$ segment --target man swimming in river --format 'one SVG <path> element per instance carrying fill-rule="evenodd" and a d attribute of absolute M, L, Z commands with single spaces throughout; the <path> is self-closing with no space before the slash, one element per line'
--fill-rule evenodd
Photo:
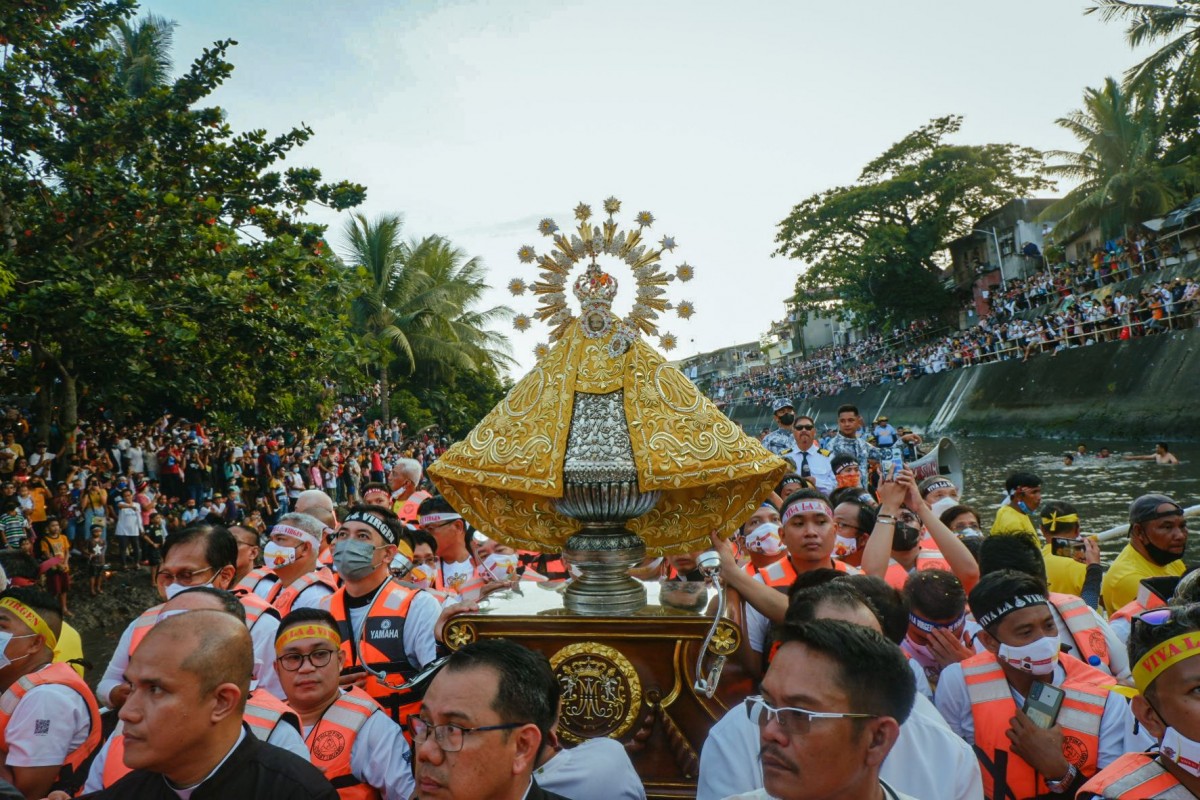
<path fill-rule="evenodd" d="M 1127 455 L 1122 458 L 1128 461 L 1154 461 L 1159 464 L 1170 465 L 1177 465 L 1179 462 L 1175 455 L 1169 452 L 1168 445 L 1164 442 L 1160 442 L 1156 444 L 1155 453 L 1148 455 Z"/>

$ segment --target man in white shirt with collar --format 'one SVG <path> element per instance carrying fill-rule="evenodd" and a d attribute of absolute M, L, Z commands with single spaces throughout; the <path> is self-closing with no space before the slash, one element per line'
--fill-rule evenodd
<path fill-rule="evenodd" d="M 836 487 L 836 480 L 830 462 L 830 452 L 819 447 L 815 440 L 815 422 L 811 417 L 804 415 L 795 418 L 793 430 L 796 448 L 783 454 L 795 464 L 797 474 L 804 478 L 809 478 L 815 482 L 817 488 L 828 496 Z"/>

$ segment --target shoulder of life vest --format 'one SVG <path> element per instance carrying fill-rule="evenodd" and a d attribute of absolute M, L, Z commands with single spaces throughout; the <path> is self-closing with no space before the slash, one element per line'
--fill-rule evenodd
<path fill-rule="evenodd" d="M 56 782 L 63 782 L 88 759 L 101 743 L 101 723 L 98 703 L 89 687 L 68 663 L 53 663 L 46 667 L 22 677 L 0 696 L 0 749 L 7 751 L 7 726 L 19 703 L 30 690 L 40 685 L 56 685 L 65 686 L 77 692 L 85 702 L 89 713 L 89 731 L 85 742 L 68 754 Z"/>
<path fill-rule="evenodd" d="M 344 693 L 326 710 L 321 719 L 309 733 L 306 743 L 309 748 L 312 764 L 322 771 L 326 778 L 334 787 L 342 800 L 374 800 L 381 797 L 380 793 L 352 773 L 351 766 L 353 747 L 361 728 L 372 715 L 381 710 L 379 704 L 366 693 L 356 687 Z"/>
<path fill-rule="evenodd" d="M 1086 782 L 1080 790 L 1079 797 L 1095 796 L 1109 800 L 1154 800 L 1189 796 L 1171 793 L 1173 789 L 1181 788 L 1181 784 L 1149 753 L 1128 753 L 1121 756 Z"/>
<path fill-rule="evenodd" d="M 300 733 L 301 723 L 299 716 L 291 707 L 268 692 L 261 690 L 256 690 L 248 697 L 243 714 L 243 720 L 260 741 L 266 742 L 279 724 L 290 724 Z"/>
<path fill-rule="evenodd" d="M 1108 670 L 1111 664 L 1111 655 L 1107 639 L 1098 619 L 1089 606 L 1079 597 L 1058 593 L 1050 593 L 1050 600 L 1062 618 L 1080 654 L 1080 660 L 1093 667 L 1099 668 L 1102 664 Z"/>
<path fill-rule="evenodd" d="M 341 647 L 346 657 L 346 670 L 351 671 L 363 664 L 375 671 L 384 673 L 387 683 L 400 685 L 417 672 L 418 666 L 409 661 L 404 648 L 404 629 L 409 608 L 420 590 L 406 587 L 393 580 L 388 580 L 376 596 L 363 621 L 360 634 L 356 639 L 344 601 L 344 587 L 334 596 L 329 609 L 337 622 L 343 641 Z M 403 724 L 408 713 L 412 713 L 419 705 L 408 691 L 391 689 L 384 685 L 373 675 L 369 675 L 365 685 L 365 692 L 382 705 L 398 724 Z"/>

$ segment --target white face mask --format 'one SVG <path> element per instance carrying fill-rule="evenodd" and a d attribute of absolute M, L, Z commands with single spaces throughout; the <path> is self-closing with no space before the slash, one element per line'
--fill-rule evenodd
<path fill-rule="evenodd" d="M 1023 646 L 1012 646 L 1001 643 L 997 653 L 997 658 L 1015 668 L 1036 675 L 1047 675 L 1052 673 L 1058 661 L 1060 652 L 1060 644 L 1057 636 L 1047 636 Z"/>
<path fill-rule="evenodd" d="M 167 600 L 171 600 L 181 592 L 188 589 L 196 588 L 203 586 L 213 588 L 212 580 L 207 583 L 191 586 L 181 584 L 174 582 L 165 587 L 164 592 Z"/>
<path fill-rule="evenodd" d="M 853 537 L 844 537 L 840 535 L 835 535 L 835 546 L 833 554 L 836 558 L 852 554 L 858 550 L 857 538 Z"/>
<path fill-rule="evenodd" d="M 7 655 L 6 651 L 9 644 L 13 639 L 28 638 L 39 634 L 33 634 L 17 636 L 7 632 L 0 632 L 0 670 L 12 664 L 14 660 L 20 660 L 31 654 L 22 655 L 16 659 L 10 659 Z"/>
<path fill-rule="evenodd" d="M 285 547 L 278 544 L 273 541 L 269 541 L 263 549 L 264 566 L 270 569 L 286 566 L 295 563 L 297 556 L 296 547 Z"/>
<path fill-rule="evenodd" d="M 966 527 L 956 532 L 956 534 L 961 540 L 972 539 L 980 539 L 984 537 L 982 531 L 977 528 L 971 527 Z"/>
<path fill-rule="evenodd" d="M 778 555 L 785 550 L 780 533 L 780 524 L 772 522 L 766 522 L 761 524 L 745 537 L 746 547 L 750 552 L 770 557 Z"/>
<path fill-rule="evenodd" d="M 1168 726 L 1163 736 L 1160 746 L 1160 751 L 1163 756 L 1174 762 L 1183 770 L 1194 777 L 1200 778 L 1200 743 L 1185 737 L 1172 727 Z"/>
<path fill-rule="evenodd" d="M 427 589 L 432 588 L 437 566 L 421 565 L 413 566 L 405 578 L 406 582 L 419 588 Z"/>
<path fill-rule="evenodd" d="M 516 571 L 518 564 L 518 557 L 514 554 L 491 553 L 483 561 L 483 565 L 486 571 L 497 581 L 511 581 L 516 579 Z"/>

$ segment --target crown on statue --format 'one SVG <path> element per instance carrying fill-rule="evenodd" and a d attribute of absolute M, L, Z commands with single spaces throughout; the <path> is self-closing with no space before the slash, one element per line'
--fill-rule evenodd
<path fill-rule="evenodd" d="M 583 307 L 598 304 L 610 307 L 617 294 L 618 288 L 618 282 L 614 277 L 596 267 L 589 269 L 574 282 L 574 294 Z"/>

